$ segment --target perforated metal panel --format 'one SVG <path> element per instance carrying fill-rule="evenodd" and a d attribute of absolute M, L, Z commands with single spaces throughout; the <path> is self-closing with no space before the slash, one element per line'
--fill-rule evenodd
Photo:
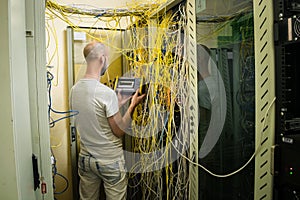
<path fill-rule="evenodd" d="M 255 48 L 255 67 L 256 81 L 255 85 L 256 91 L 255 90 L 256 106 L 256 148 L 260 148 L 255 157 L 255 173 L 254 200 L 272 200 L 273 179 L 271 173 L 271 147 L 274 143 L 275 131 L 275 108 L 274 104 L 275 96 L 275 66 L 274 55 L 273 32 L 273 1 L 267 0 L 254 0 L 253 4 L 254 14 L 254 26 Z"/>
<path fill-rule="evenodd" d="M 196 31 L 195 0 L 188 0 L 187 3 L 187 48 L 187 56 L 189 68 L 189 76 L 190 94 L 189 101 L 190 123 L 190 159 L 198 163 L 198 111 L 197 88 L 197 60 L 196 55 L 197 57 L 196 46 Z M 190 169 L 189 173 L 190 179 L 190 186 L 189 195 L 191 200 L 198 199 L 198 167 L 194 165 L 190 164 Z"/>

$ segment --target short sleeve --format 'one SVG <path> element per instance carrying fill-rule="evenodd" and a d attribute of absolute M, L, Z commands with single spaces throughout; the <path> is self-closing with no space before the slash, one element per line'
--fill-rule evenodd
<path fill-rule="evenodd" d="M 106 113 L 107 117 L 110 117 L 114 115 L 119 111 L 118 104 L 118 99 L 116 93 L 112 91 L 109 96 L 110 96 L 110 98 L 107 102 L 106 109 Z"/>

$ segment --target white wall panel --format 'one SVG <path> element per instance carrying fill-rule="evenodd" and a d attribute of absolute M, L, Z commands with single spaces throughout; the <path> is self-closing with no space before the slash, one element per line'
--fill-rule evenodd
<path fill-rule="evenodd" d="M 0 199 L 30 199 L 34 200 L 32 166 L 31 156 L 32 156 L 30 119 L 29 106 L 29 96 L 27 70 L 26 45 L 25 32 L 25 2 L 21 0 L 10 0 L 1 2 L 1 22 L 3 34 L 1 32 L 1 63 L 2 61 L 0 82 L 1 88 L 1 113 L 1 127 L 1 165 L 0 178 L 1 182 L 0 187 Z"/>

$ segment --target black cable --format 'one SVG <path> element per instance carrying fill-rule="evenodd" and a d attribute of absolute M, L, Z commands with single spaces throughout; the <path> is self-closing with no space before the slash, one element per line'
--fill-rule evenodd
<path fill-rule="evenodd" d="M 53 128 L 57 122 L 58 122 L 65 119 L 70 118 L 80 113 L 77 111 L 72 110 L 64 111 L 58 111 L 52 108 L 52 100 L 51 93 L 52 85 L 52 81 L 54 78 L 53 74 L 51 72 L 47 71 L 47 79 L 48 97 L 48 102 L 49 100 L 48 109 L 48 114 L 49 124 L 50 128 Z M 57 114 L 70 114 L 68 115 L 55 120 L 52 119 L 51 115 L 51 111 Z"/>
<path fill-rule="evenodd" d="M 63 193 L 67 190 L 69 186 L 69 182 L 67 178 L 61 174 L 57 172 L 56 161 L 56 159 L 53 153 L 52 147 L 51 149 L 50 147 L 51 152 L 52 160 L 53 158 L 52 163 L 52 172 L 53 184 L 54 194 L 58 194 L 58 195 Z M 55 180 L 56 176 L 59 176 L 65 180 L 66 184 L 65 188 L 61 191 L 59 192 L 55 192 L 56 188 L 55 184 Z"/>
<path fill-rule="evenodd" d="M 54 127 L 56 122 L 72 117 L 80 113 L 77 111 L 70 110 L 66 111 L 58 111 L 52 108 L 52 102 L 51 93 L 52 85 L 52 81 L 54 78 L 53 74 L 51 72 L 47 71 L 47 78 L 48 98 L 48 114 L 49 124 L 50 128 Z M 57 172 L 56 161 L 52 148 L 49 149 L 51 149 L 52 163 L 52 170 L 53 184 L 54 194 L 58 195 L 63 193 L 67 190 L 69 186 L 69 182 L 67 178 L 61 174 Z M 64 179 L 66 183 L 66 185 L 64 189 L 62 191 L 56 192 L 55 180 L 56 176 L 58 176 Z M 52 119 L 51 115 L 51 111 L 57 114 L 70 114 L 66 116 L 65 116 L 55 120 Z"/>
<path fill-rule="evenodd" d="M 60 118 L 49 123 L 49 124 L 51 128 L 55 126 L 55 123 L 64 119 L 70 118 L 77 115 L 79 112 L 78 111 L 74 114 L 63 117 Z"/>
<path fill-rule="evenodd" d="M 54 194 L 58 195 L 62 194 L 67 190 L 69 186 L 69 182 L 67 178 L 61 174 L 60 173 L 56 173 L 56 175 L 57 175 L 64 179 L 66 183 L 66 185 L 64 189 L 62 191 L 58 192 L 54 192 Z"/>

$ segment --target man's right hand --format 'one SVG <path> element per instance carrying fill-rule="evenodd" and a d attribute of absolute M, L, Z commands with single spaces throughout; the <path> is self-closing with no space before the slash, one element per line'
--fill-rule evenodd
<path fill-rule="evenodd" d="M 146 94 L 139 95 L 139 91 L 138 89 L 132 97 L 130 107 L 131 105 L 134 109 L 140 102 L 141 104 L 141 101 L 145 98 Z"/>

